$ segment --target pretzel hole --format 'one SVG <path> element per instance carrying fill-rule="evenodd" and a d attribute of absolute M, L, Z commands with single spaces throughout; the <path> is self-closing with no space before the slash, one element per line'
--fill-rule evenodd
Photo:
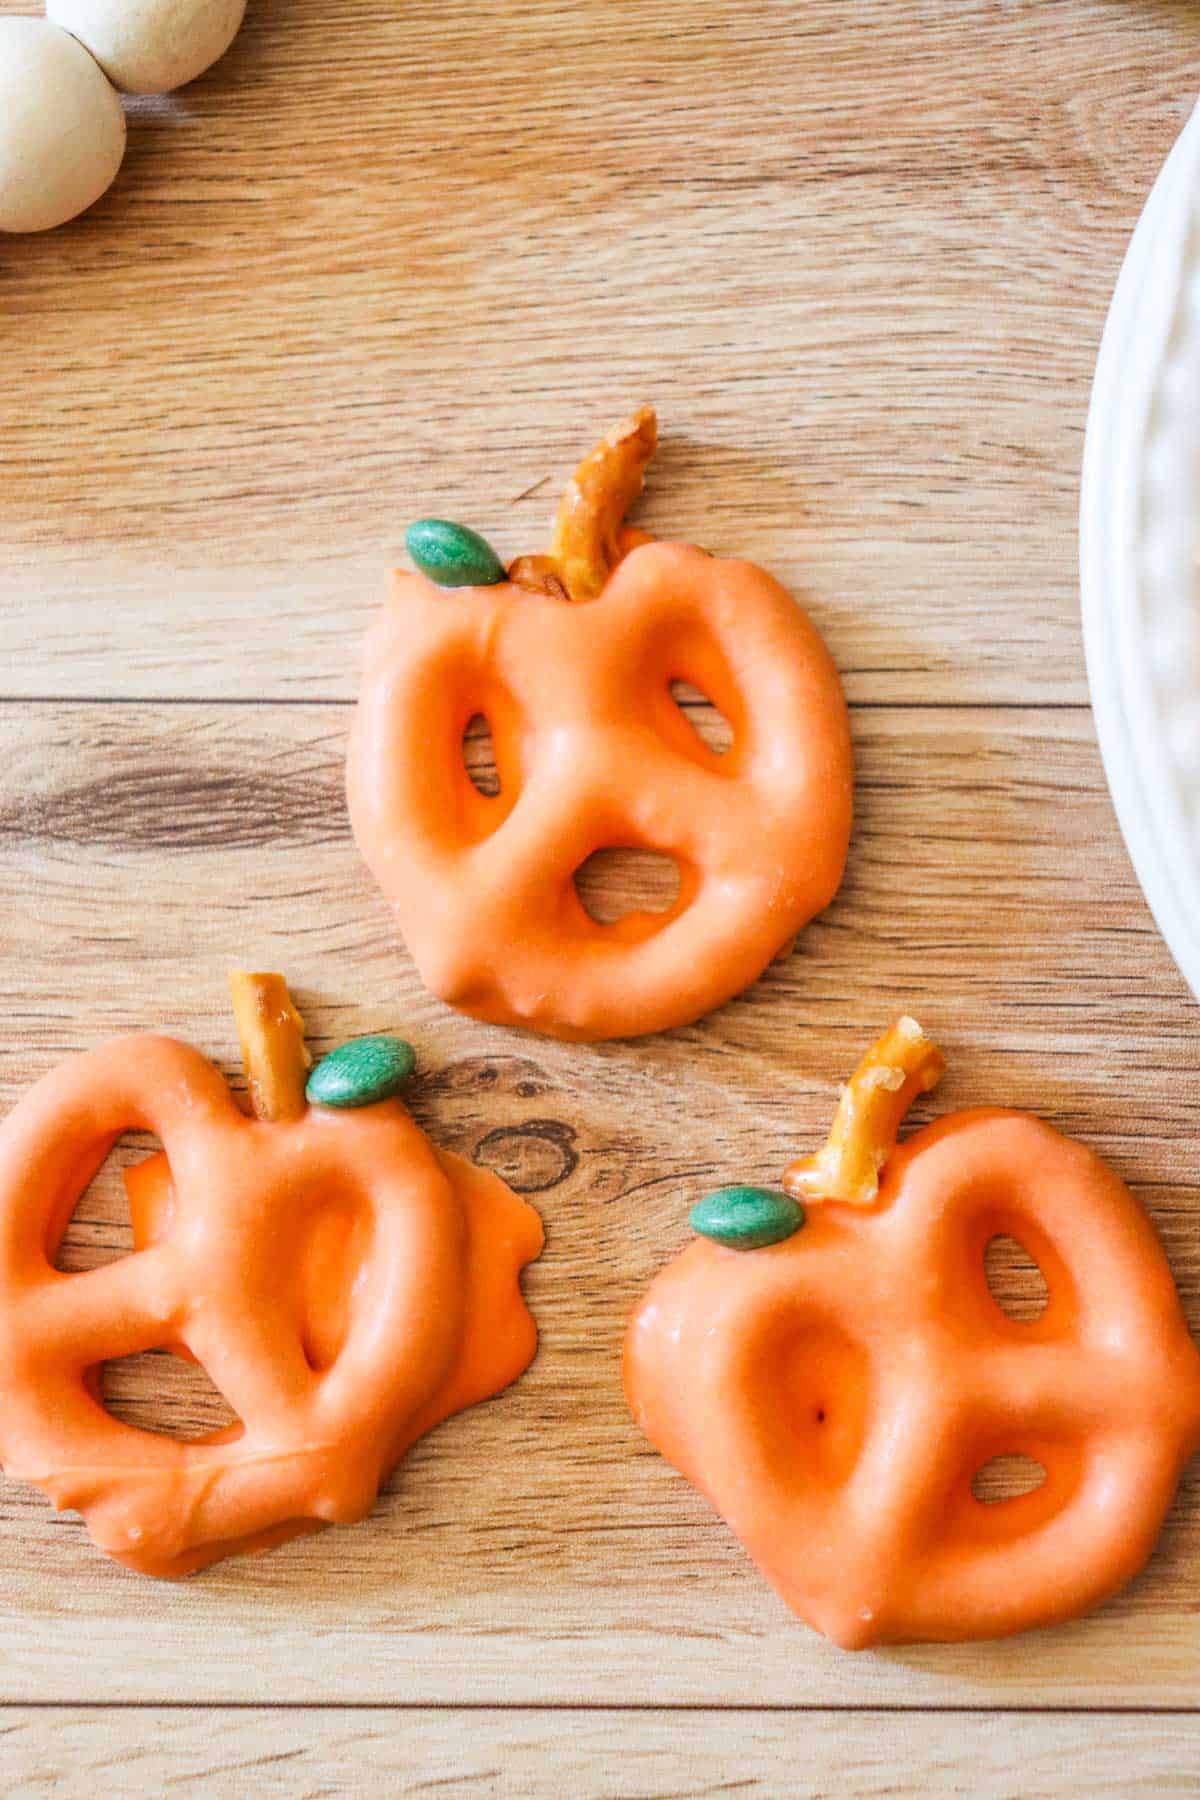
<path fill-rule="evenodd" d="M 991 1238 L 984 1251 L 984 1273 L 992 1298 L 1009 1319 L 1023 1323 L 1032 1323 L 1041 1317 L 1049 1303 L 1049 1289 L 1044 1275 L 1035 1258 L 1010 1234 L 998 1234 Z"/>
<path fill-rule="evenodd" d="M 735 734 L 732 723 L 711 698 L 700 688 L 686 681 L 674 680 L 669 684 L 671 696 L 688 724 L 706 748 L 718 755 L 724 755 L 732 748 Z"/>
<path fill-rule="evenodd" d="M 463 761 L 468 777 L 478 793 L 485 798 L 495 798 L 501 793 L 501 782 L 497 764 L 494 738 L 491 723 L 485 714 L 476 711 L 469 719 L 463 733 L 462 744 Z"/>
<path fill-rule="evenodd" d="M 118 1260 L 134 1251 L 131 1217 L 124 1181 L 125 1170 L 137 1165 L 159 1146 L 152 1134 L 131 1131 L 116 1141 L 75 1203 L 65 1224 L 53 1219 L 46 1248 L 48 1257 L 55 1269 L 67 1273 L 83 1272 Z"/>
<path fill-rule="evenodd" d="M 1034 1492 L 1044 1484 L 1047 1478 L 1047 1471 L 1041 1463 L 1021 1452 L 995 1456 L 983 1464 L 975 1473 L 971 1482 L 971 1491 L 976 1500 L 986 1505 L 996 1505 Z"/>
<path fill-rule="evenodd" d="M 631 914 L 665 915 L 678 904 L 683 874 L 674 857 L 652 850 L 630 847 L 612 847 L 594 851 L 576 871 L 574 878 L 577 893 L 584 910 L 593 921 L 602 925 L 614 925 Z"/>
<path fill-rule="evenodd" d="M 293 1285 L 293 1303 L 302 1350 L 310 1369 L 319 1374 L 330 1368 L 340 1355 L 348 1333 L 354 1292 L 370 1252 L 372 1229 L 371 1208 L 364 1195 L 351 1194 L 315 1195 L 307 1212 L 298 1218 L 288 1256 Z"/>
<path fill-rule="evenodd" d="M 107 1411 L 120 1422 L 146 1432 L 186 1442 L 207 1438 L 224 1431 L 240 1437 L 243 1429 L 240 1419 L 200 1364 L 165 1349 L 156 1349 L 105 1363 L 100 1373 L 100 1397 Z"/>
<path fill-rule="evenodd" d="M 798 1320 L 793 1317 L 777 1324 L 753 1350 L 760 1403 L 757 1409 L 760 1442 L 766 1458 L 783 1479 L 794 1479 L 798 1473 L 805 1483 L 837 1487 L 848 1479 L 859 1457 L 864 1435 L 870 1370 L 864 1350 L 839 1326 L 828 1320 Z"/>

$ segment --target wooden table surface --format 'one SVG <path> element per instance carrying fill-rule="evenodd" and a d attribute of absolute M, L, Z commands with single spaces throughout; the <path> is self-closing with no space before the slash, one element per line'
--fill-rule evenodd
<path fill-rule="evenodd" d="M 844 1655 L 794 1621 L 705 1503 L 638 1436 L 618 1385 L 623 1323 L 652 1273 L 684 1243 L 689 1202 L 722 1179 L 768 1180 L 823 1132 L 838 1077 L 899 1007 L 913 1009 L 945 1046 L 951 1068 L 928 1114 L 985 1100 L 1032 1109 L 1100 1150 L 1132 1184 L 1159 1226 L 1194 1327 L 1200 1329 L 1196 1013 L 1138 891 L 1108 800 L 1088 706 L 1077 611 L 1075 503 L 1091 368 L 1120 256 L 1155 172 L 1195 97 L 1200 8 L 1183 0 L 462 0 L 258 0 L 226 61 L 178 97 L 131 104 L 130 152 L 114 190 L 88 217 L 53 235 L 0 242 L 0 918 L 0 1104 L 68 1053 L 141 1025 L 179 1032 L 235 1069 L 224 972 L 234 964 L 287 970 L 320 1050 L 357 1032 L 400 1027 L 420 1046 L 413 1110 L 437 1140 L 497 1169 L 541 1208 L 548 1246 L 525 1283 L 543 1334 L 536 1365 L 512 1392 L 441 1427 L 412 1453 L 366 1522 L 167 1586 L 110 1565 L 35 1491 L 0 1485 L 0 1778 L 7 1792 L 418 1792 L 651 1795 L 709 1792 L 1080 1794 L 1196 1791 L 1200 1487 L 1186 1479 L 1149 1570 L 1092 1619 L 1000 1644 Z M 461 1019 L 424 994 L 349 839 L 340 770 L 361 632 L 412 515 L 463 517 L 510 555 L 543 546 L 559 480 L 598 431 L 642 398 L 657 402 L 665 434 L 640 522 L 771 567 L 809 605 L 845 674 L 858 756 L 858 823 L 842 895 L 754 989 L 693 1029 L 581 1051 Z M 70 1236 L 77 1267 L 124 1243 L 111 1170 L 82 1204 Z M 152 1388 L 144 1361 L 119 1389 L 130 1416 L 145 1416 Z M 180 1390 L 159 1420 L 198 1424 L 208 1401 Z"/>

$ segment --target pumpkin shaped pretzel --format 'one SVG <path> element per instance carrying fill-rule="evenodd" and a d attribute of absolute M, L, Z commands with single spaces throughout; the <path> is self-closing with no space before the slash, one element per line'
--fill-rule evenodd
<path fill-rule="evenodd" d="M 412 1065 L 411 1049 L 396 1039 L 362 1039 L 341 1048 L 309 1074 L 302 1024 L 280 975 L 236 975 L 231 979 L 255 1117 L 246 1116 L 214 1065 L 182 1042 L 149 1034 L 118 1039 L 62 1064 L 27 1093 L 0 1128 L 0 1458 L 8 1476 L 39 1485 L 59 1508 L 78 1508 L 99 1548 L 140 1572 L 168 1577 L 367 1513 L 382 1482 L 412 1442 L 442 1419 L 508 1385 L 532 1360 L 537 1333 L 519 1292 L 519 1271 L 542 1247 L 538 1215 L 493 1175 L 431 1147 L 393 1093 Z M 118 1422 L 102 1405 L 103 1363 L 162 1346 L 199 1360 L 239 1417 L 233 1427 L 183 1443 Z M 77 1201 L 118 1136 L 130 1128 L 156 1132 L 164 1149 L 127 1173 L 135 1251 L 87 1273 L 60 1273 L 52 1262 Z"/>
<path fill-rule="evenodd" d="M 847 1649 L 889 1642 L 993 1637 L 1074 1617 L 1117 1591 L 1148 1559 L 1183 1465 L 1200 1443 L 1200 1363 L 1151 1224 L 1123 1183 L 1096 1156 L 1033 1117 L 995 1108 L 958 1112 L 894 1145 L 903 1107 L 938 1080 L 943 1059 L 913 1020 L 901 1019 L 870 1053 L 846 1090 L 826 1149 L 786 1170 L 782 1191 L 722 1189 L 692 1211 L 698 1238 L 654 1282 L 631 1320 L 624 1377 L 632 1414 L 661 1452 L 709 1498 L 786 1601 L 803 1619 Z M 983 1261 L 990 1240 L 1012 1236 L 1038 1261 L 1049 1295 L 1040 1318 L 1012 1319 L 991 1295 Z M 1022 1453 L 1046 1471 L 1040 1488 L 990 1504 L 975 1496 L 971 1481 L 986 1463 Z"/>
<path fill-rule="evenodd" d="M 746 987 L 838 890 L 851 824 L 852 772 L 847 714 L 836 671 L 817 632 L 786 591 L 760 568 L 622 529 L 656 442 L 655 414 L 644 407 L 586 457 L 566 490 L 549 555 L 518 558 L 507 572 L 482 538 L 444 521 L 423 521 L 409 530 L 409 551 L 432 579 L 398 571 L 389 602 L 368 635 L 363 680 L 348 753 L 348 797 L 355 834 L 428 988 L 453 1006 L 482 1018 L 581 1041 L 651 1032 L 693 1020 Z M 645 849 L 672 857 L 681 872 L 678 897 L 668 910 L 599 923 L 584 909 L 573 878 L 594 851 L 614 848 Z M 722 755 L 705 744 L 673 698 L 674 683 L 690 683 L 714 701 L 733 726 L 733 745 Z M 496 795 L 478 793 L 463 762 L 463 731 L 478 714 L 490 722 L 500 786 Z"/>

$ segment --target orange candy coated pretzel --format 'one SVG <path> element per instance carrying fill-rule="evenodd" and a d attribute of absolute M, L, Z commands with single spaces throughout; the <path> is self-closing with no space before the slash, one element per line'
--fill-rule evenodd
<path fill-rule="evenodd" d="M 1189 1337 L 1166 1261 L 1149 1222 L 1124 1184 L 1093 1154 L 1027 1114 L 978 1109 L 943 1118 L 887 1157 L 874 1206 L 822 1201 L 806 1186 L 807 1222 L 784 1242 L 745 1252 L 699 1238 L 656 1279 L 634 1316 L 627 1341 L 625 1383 L 633 1415 L 662 1453 L 712 1501 L 791 1608 L 843 1647 L 998 1636 L 1076 1616 L 1118 1590 L 1148 1559 L 1183 1465 L 1200 1441 L 1200 1357 Z M 1050 1292 L 1045 1312 L 1030 1323 L 1009 1318 L 990 1294 L 983 1265 L 987 1244 L 997 1235 L 1013 1236 L 1038 1262 Z M 1018 1452 L 1043 1464 L 1047 1479 L 1032 1492 L 988 1506 L 972 1494 L 972 1476 L 993 1457 Z"/>
<path fill-rule="evenodd" d="M 343 1112 L 312 1104 L 286 1123 L 246 1118 L 219 1072 L 199 1052 L 166 1037 L 143 1035 L 119 1039 L 62 1064 L 27 1093 L 0 1129 L 0 1457 L 8 1476 L 40 1485 L 58 1508 L 78 1508 L 99 1548 L 144 1574 L 180 1576 L 227 1555 L 269 1547 L 329 1522 L 360 1520 L 409 1444 L 445 1417 L 503 1388 L 530 1363 L 537 1333 L 519 1292 L 519 1271 L 542 1247 L 540 1220 L 499 1179 L 431 1146 L 395 1098 Z M 161 1346 L 180 1348 L 202 1363 L 241 1422 L 200 1441 L 182 1443 L 120 1423 L 99 1402 L 102 1363 Z M 135 1253 L 85 1273 L 59 1273 L 51 1264 L 77 1200 L 120 1134 L 134 1128 L 155 1132 L 165 1149 L 129 1174 Z M 264 1065 L 257 1091 L 269 1091 L 272 1069 Z"/>
<path fill-rule="evenodd" d="M 520 559 L 507 582 L 447 591 L 416 575 L 397 573 L 390 603 L 370 631 L 348 762 L 348 797 L 357 843 L 387 897 L 427 987 L 474 1016 L 578 1040 L 643 1034 L 693 1020 L 746 987 L 838 889 L 851 824 L 852 766 L 846 709 L 835 669 L 817 632 L 784 589 L 751 563 L 716 559 L 695 548 L 617 532 L 615 514 L 637 488 L 653 441 L 653 414 L 640 413 L 583 464 L 561 516 L 551 557 Z M 573 876 L 595 850 L 623 846 L 670 855 L 681 869 L 679 898 L 665 914 L 633 913 L 609 925 L 593 921 L 578 898 Z M 705 746 L 671 695 L 672 682 L 692 682 L 731 721 L 735 742 L 724 756 Z M 491 723 L 500 794 L 477 793 L 462 761 L 463 730 L 478 712 Z"/>

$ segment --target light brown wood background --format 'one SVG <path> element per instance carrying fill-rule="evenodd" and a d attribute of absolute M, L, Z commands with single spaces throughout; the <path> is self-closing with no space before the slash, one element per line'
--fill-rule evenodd
<path fill-rule="evenodd" d="M 537 1365 L 510 1394 L 442 1427 L 411 1455 L 368 1521 L 177 1586 L 152 1585 L 107 1563 L 34 1492 L 0 1486 L 0 1782 L 14 1793 L 453 1791 L 530 1794 L 1185 1792 L 1199 1781 L 1200 1492 L 1186 1480 L 1150 1569 L 1097 1617 L 1003 1644 L 846 1657 L 794 1622 L 717 1519 L 633 1430 L 617 1381 L 623 1321 L 651 1274 L 685 1241 L 688 1203 L 721 1179 L 769 1180 L 823 1129 L 837 1080 L 889 1014 L 912 1007 L 946 1046 L 951 1070 L 932 1110 L 987 1100 L 1033 1108 L 1110 1157 L 1159 1224 L 1194 1326 L 1200 1329 L 1196 1013 L 1142 901 L 1112 818 L 1088 710 L 1077 615 L 1075 507 L 1090 371 L 1125 239 L 1198 86 L 1200 7 L 1177 0 L 336 0 L 258 0 L 226 61 L 180 96 L 132 104 L 130 153 L 114 190 L 87 218 L 47 238 L 0 240 L 0 1104 L 67 1053 L 142 1024 L 178 1031 L 234 1068 L 224 973 L 232 963 L 286 968 L 321 1049 L 361 1030 L 403 1027 L 422 1052 L 413 1108 L 436 1139 L 497 1168 L 542 1208 L 548 1248 L 526 1283 L 543 1332 Z M 808 603 L 846 676 L 859 761 L 858 822 L 845 890 L 790 960 L 701 1026 L 641 1043 L 574 1050 L 459 1019 L 422 993 L 348 838 L 340 767 L 361 631 L 412 515 L 463 517 L 509 554 L 542 546 L 559 479 L 598 430 L 643 397 L 657 402 L 666 435 L 641 522 L 767 564 Z M 71 1256 L 87 1263 L 122 1243 L 112 1178 L 80 1209 Z M 120 1390 L 135 1416 L 153 1392 L 144 1366 Z M 204 1401 L 177 1393 L 160 1417 L 196 1424 Z"/>

